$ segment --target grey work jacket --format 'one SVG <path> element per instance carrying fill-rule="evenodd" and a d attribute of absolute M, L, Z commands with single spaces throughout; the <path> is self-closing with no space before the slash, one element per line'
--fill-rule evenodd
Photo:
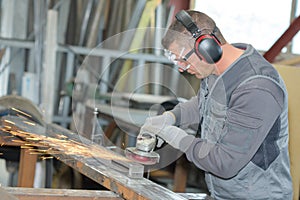
<path fill-rule="evenodd" d="M 180 149 L 186 153 L 188 159 L 206 172 L 205 180 L 212 196 L 217 199 L 292 199 L 292 185 L 289 167 L 288 141 L 287 94 L 285 86 L 279 74 L 251 45 L 236 44 L 237 47 L 245 49 L 245 53 L 220 76 L 211 76 L 203 80 L 197 97 L 192 98 L 189 102 L 177 105 L 172 111 L 176 117 L 178 126 L 185 127 L 192 123 L 200 123 L 199 129 L 201 129 L 200 138 L 189 135 L 180 142 Z"/>

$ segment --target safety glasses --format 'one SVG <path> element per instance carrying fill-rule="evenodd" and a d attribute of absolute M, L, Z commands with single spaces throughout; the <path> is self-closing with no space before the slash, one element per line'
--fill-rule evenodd
<path fill-rule="evenodd" d="M 185 49 L 184 47 L 181 51 L 180 55 L 178 56 L 169 50 L 168 49 L 164 49 L 164 55 L 171 61 L 176 65 L 180 67 L 182 70 L 186 70 L 191 66 L 189 65 L 191 64 L 187 63 L 187 59 L 194 53 L 194 49 L 192 48 L 186 55 L 182 56 L 183 53 Z M 188 65 L 182 65 L 182 63 L 186 63 Z M 179 64 L 180 62 L 180 66 Z"/>

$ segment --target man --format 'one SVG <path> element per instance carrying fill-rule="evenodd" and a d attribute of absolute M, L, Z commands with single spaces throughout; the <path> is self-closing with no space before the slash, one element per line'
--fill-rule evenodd
<path fill-rule="evenodd" d="M 219 199 L 292 199 L 292 183 L 289 168 L 287 102 L 287 92 L 283 81 L 276 70 L 249 44 L 228 44 L 214 22 L 210 17 L 203 13 L 195 11 L 182 11 L 176 15 L 177 20 L 172 23 L 162 41 L 163 45 L 166 49 L 167 56 L 178 66 L 181 72 L 185 70 L 189 73 L 194 75 L 201 80 L 201 85 L 197 96 L 184 103 L 178 104 L 173 110 L 165 112 L 162 115 L 148 118 L 142 128 L 140 132 L 150 132 L 158 136 L 175 148 L 180 150 L 186 154 L 188 160 L 193 162 L 196 166 L 205 171 L 205 179 L 212 197 Z M 189 135 L 183 129 L 198 123 L 199 136 Z"/>

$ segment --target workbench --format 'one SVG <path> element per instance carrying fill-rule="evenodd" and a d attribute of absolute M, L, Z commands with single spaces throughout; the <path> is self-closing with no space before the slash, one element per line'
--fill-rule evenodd
<path fill-rule="evenodd" d="M 32 148 L 26 148 L 25 151 L 30 154 L 49 154 L 64 163 L 107 188 L 109 190 L 117 194 L 124 199 L 168 199 L 172 200 L 177 199 L 187 200 L 188 198 L 182 195 L 173 192 L 147 179 L 143 178 L 143 166 L 133 162 L 109 149 L 92 143 L 91 141 L 81 137 L 77 134 L 54 124 L 48 124 L 44 127 L 34 124 L 27 123 L 17 117 L 8 116 L 2 118 L 2 125 L 7 128 L 6 131 L 10 131 L 25 141 L 32 147 L 38 147 L 38 149 Z"/>

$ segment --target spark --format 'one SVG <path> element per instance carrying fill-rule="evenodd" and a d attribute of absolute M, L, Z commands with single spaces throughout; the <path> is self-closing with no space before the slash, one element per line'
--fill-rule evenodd
<path fill-rule="evenodd" d="M 67 139 L 68 137 L 64 135 L 58 134 L 57 136 L 58 138 L 62 138 Z"/>
<path fill-rule="evenodd" d="M 23 121 L 24 123 L 30 125 L 35 126 L 37 124 L 27 121 Z"/>
<path fill-rule="evenodd" d="M 55 157 L 51 156 L 42 156 L 41 159 L 44 160 L 49 159 L 53 159 Z"/>
<path fill-rule="evenodd" d="M 4 120 L 4 122 L 8 122 L 7 123 L 15 125 L 15 123 L 11 121 L 7 120 Z"/>
<path fill-rule="evenodd" d="M 20 113 L 24 115 L 30 117 L 28 118 L 32 118 L 32 116 L 27 113 L 24 112 L 16 108 L 12 107 L 11 109 Z"/>
<path fill-rule="evenodd" d="M 13 136 L 3 136 L 3 138 L 12 138 L 16 136 L 11 135 Z"/>
<path fill-rule="evenodd" d="M 13 141 L 12 139 L 12 142 L 19 143 L 25 143 L 25 141 L 18 140 L 14 139 Z"/>
<path fill-rule="evenodd" d="M 8 132 L 13 136 L 7 136 L 12 138 L 15 136 L 21 137 L 24 140 L 20 140 L 12 139 L 11 141 L 21 144 L 21 148 L 28 149 L 29 154 L 35 154 L 40 155 L 40 159 L 50 159 L 54 156 L 59 160 L 75 160 L 69 157 L 65 158 L 63 156 L 69 156 L 90 157 L 109 160 L 122 160 L 126 161 L 128 159 L 117 154 L 112 154 L 109 150 L 105 149 L 98 148 L 98 145 L 94 144 L 86 144 L 76 140 L 77 138 L 72 139 L 65 135 L 56 133 L 55 137 L 44 136 L 46 135 L 40 135 L 33 133 L 27 132 L 19 129 L 16 125 L 12 125 L 12 127 L 9 127 Z M 7 123 L 14 124 L 12 121 L 6 120 Z"/>
<path fill-rule="evenodd" d="M 21 148 L 24 149 L 31 149 L 33 147 L 29 146 L 26 146 L 22 145 Z M 26 145 L 26 144 L 25 143 L 25 145 Z"/>
<path fill-rule="evenodd" d="M 40 139 L 41 138 L 31 137 L 26 137 L 26 141 L 27 140 L 39 141 Z"/>

